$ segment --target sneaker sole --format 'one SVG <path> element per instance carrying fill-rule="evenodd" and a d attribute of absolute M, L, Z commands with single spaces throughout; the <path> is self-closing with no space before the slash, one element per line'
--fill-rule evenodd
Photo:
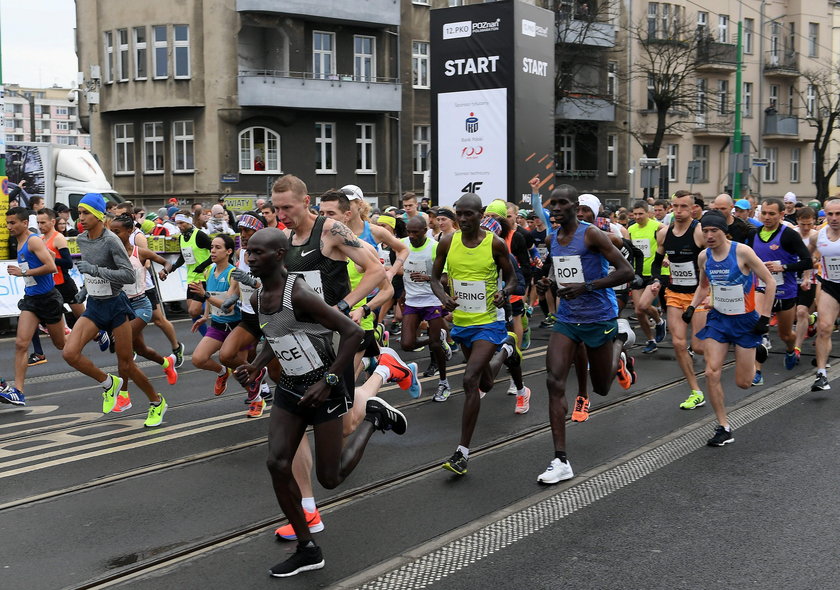
<path fill-rule="evenodd" d="M 687 410 L 692 410 L 696 409 L 705 405 L 707 403 L 704 401 L 699 403 L 698 403 L 693 406 L 689 407 L 682 404 L 679 405 L 680 409 Z"/>
<path fill-rule="evenodd" d="M 282 535 L 275 532 L 275 539 L 278 541 L 296 541 L 298 536 L 294 535 Z M 313 534 L 321 532 L 325 529 L 325 525 L 322 522 L 315 525 L 309 526 L 309 532 Z"/>
<path fill-rule="evenodd" d="M 325 566 L 325 560 L 322 559 L 319 563 L 301 566 L 291 572 L 282 574 L 273 573 L 270 569 L 268 574 L 272 577 L 281 578 L 290 577 L 306 571 L 311 571 L 321 569 Z"/>
<path fill-rule="evenodd" d="M 411 373 L 412 382 L 407 391 L 409 391 L 409 395 L 414 399 L 420 398 L 422 394 L 422 386 L 421 382 L 417 377 L 419 368 L 417 364 L 413 362 L 408 364 L 409 369 Z M 411 391 L 416 385 L 416 394 Z"/>
<path fill-rule="evenodd" d="M 47 363 L 49 361 L 46 359 L 42 359 L 44 360 L 35 361 L 37 362 L 27 363 L 28 368 L 29 367 L 31 367 Z"/>
<path fill-rule="evenodd" d="M 573 416 L 571 419 L 572 422 L 581 423 L 582 423 L 588 420 L 589 419 L 589 415 L 585 415 L 587 416 L 582 419 L 581 420 L 578 416 L 577 418 Z"/>
<path fill-rule="evenodd" d="M 726 445 L 727 444 L 733 443 L 735 439 L 734 438 L 734 437 L 719 443 L 707 442 L 707 446 L 714 447 L 722 447 Z"/>
<path fill-rule="evenodd" d="M 468 470 L 460 471 L 452 467 L 449 463 L 442 464 L 442 468 L 447 470 L 457 475 L 464 475 L 468 472 L 466 471 Z"/>
<path fill-rule="evenodd" d="M 828 386 L 822 387 L 812 386 L 811 389 L 812 392 L 823 391 L 827 391 L 831 389 L 830 385 L 826 385 Z"/>
<path fill-rule="evenodd" d="M 112 412 L 117 413 L 121 413 L 128 410 L 132 408 L 132 404 L 130 402 L 129 404 L 118 409 L 115 407 L 112 411 Z"/>
<path fill-rule="evenodd" d="M 553 485 L 558 483 L 562 481 L 567 481 L 575 477 L 573 473 L 567 477 L 563 477 L 555 479 L 547 479 L 549 478 L 544 479 L 540 476 L 538 476 L 537 481 L 542 484 L 547 485 Z"/>
<path fill-rule="evenodd" d="M 165 405 L 162 412 L 161 413 L 160 417 L 160 421 L 155 424 L 150 425 L 145 423 L 144 422 L 144 427 L 149 428 L 153 428 L 161 426 L 163 422 L 163 419 L 168 408 L 168 405 Z"/>

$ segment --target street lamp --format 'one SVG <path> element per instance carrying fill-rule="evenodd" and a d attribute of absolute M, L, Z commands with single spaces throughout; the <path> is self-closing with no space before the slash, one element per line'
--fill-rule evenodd
<path fill-rule="evenodd" d="M 29 106 L 30 132 L 30 142 L 36 142 L 35 129 L 35 98 L 34 93 L 30 92 L 22 93 L 16 90 L 6 87 L 5 88 L 3 93 L 28 100 Z"/>

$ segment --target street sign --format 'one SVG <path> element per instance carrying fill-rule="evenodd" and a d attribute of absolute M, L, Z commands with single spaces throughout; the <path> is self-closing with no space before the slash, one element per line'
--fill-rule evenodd
<path fill-rule="evenodd" d="M 766 167 L 768 164 L 768 159 L 766 158 L 753 158 L 752 163 L 753 166 L 760 167 Z"/>
<path fill-rule="evenodd" d="M 220 183 L 235 183 L 239 182 L 239 178 L 238 174 L 234 173 L 225 173 L 220 175 Z"/>

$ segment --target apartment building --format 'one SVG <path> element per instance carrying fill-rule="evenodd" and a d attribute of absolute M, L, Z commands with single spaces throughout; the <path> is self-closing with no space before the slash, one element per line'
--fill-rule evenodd
<path fill-rule="evenodd" d="M 22 87 L 16 84 L 5 84 L 4 117 L 6 143 L 12 143 L 27 141 L 49 142 L 90 148 L 90 136 L 80 127 L 78 105 L 68 99 L 69 88 L 34 88 Z"/>

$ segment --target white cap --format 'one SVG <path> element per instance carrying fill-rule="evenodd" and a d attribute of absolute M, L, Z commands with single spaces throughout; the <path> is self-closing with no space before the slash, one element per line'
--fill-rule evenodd
<path fill-rule="evenodd" d="M 363 198 L 363 192 L 358 186 L 354 185 L 346 185 L 340 189 L 340 191 L 345 193 L 349 200 L 353 200 L 357 199 L 362 200 Z"/>
<path fill-rule="evenodd" d="M 792 192 L 787 192 L 784 196 L 784 202 L 787 203 L 796 203 L 797 199 L 796 195 Z"/>
<path fill-rule="evenodd" d="M 601 202 L 596 196 L 592 194 L 587 193 L 579 196 L 578 199 L 578 206 L 585 206 L 591 209 L 596 218 L 599 214 L 601 209 Z"/>

